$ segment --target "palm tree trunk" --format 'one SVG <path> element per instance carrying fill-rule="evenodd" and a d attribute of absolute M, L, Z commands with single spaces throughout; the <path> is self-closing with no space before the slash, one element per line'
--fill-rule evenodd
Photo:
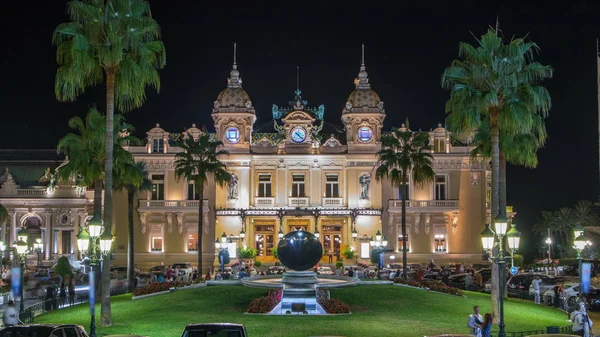
<path fill-rule="evenodd" d="M 402 173 L 402 185 L 399 187 L 402 188 L 401 203 L 401 213 L 402 211 L 401 220 L 401 227 L 403 247 L 402 255 L 403 267 L 403 279 L 408 280 L 407 254 L 407 248 L 406 250 L 407 245 L 406 216 L 406 202 L 407 180 L 406 173 L 404 170 Z"/>
<path fill-rule="evenodd" d="M 199 198 L 199 203 L 198 226 L 197 232 L 198 240 L 197 248 L 198 256 L 198 275 L 205 275 L 203 269 L 203 247 L 202 243 L 203 239 L 203 192 L 204 194 L 203 182 L 196 182 L 197 190 Z"/>
<path fill-rule="evenodd" d="M 93 215 L 96 216 L 101 217 L 102 211 L 102 200 L 103 180 L 101 179 L 97 179 L 94 183 L 94 206 Z"/>
<path fill-rule="evenodd" d="M 127 260 L 128 282 L 128 289 L 131 293 L 135 288 L 135 278 L 134 251 L 134 201 L 135 191 L 131 189 L 127 189 L 128 197 L 128 243 Z"/>
<path fill-rule="evenodd" d="M 500 150 L 499 157 L 499 200 L 498 207 L 499 211 L 502 210 L 506 210 L 507 204 L 507 196 L 506 173 L 506 160 L 504 152 Z M 504 291 L 504 297 L 508 299 L 508 294 L 507 287 L 506 283 L 499 286 L 504 286 L 505 290 Z"/>
<path fill-rule="evenodd" d="M 106 147 L 105 178 L 104 222 L 105 230 L 111 231 L 112 217 L 112 186 L 114 140 L 113 136 L 114 122 L 115 88 L 115 71 L 111 68 L 106 68 L 106 83 L 107 87 L 106 96 Z M 101 326 L 112 326 L 112 318 L 110 296 L 110 254 L 104 259 L 104 271 L 102 277 L 101 315 Z"/>
<path fill-rule="evenodd" d="M 495 218 L 498 214 L 499 210 L 499 173 L 500 175 L 499 160 L 500 153 L 499 144 L 499 135 L 498 120 L 499 112 L 497 108 L 491 108 L 489 112 L 490 114 L 490 124 L 492 151 L 492 184 L 491 227 L 493 228 Z M 499 323 L 500 302 L 499 297 L 500 290 L 498 265 L 495 263 L 492 264 L 492 287 L 491 291 L 492 307 L 492 312 L 493 322 L 497 324 Z"/>

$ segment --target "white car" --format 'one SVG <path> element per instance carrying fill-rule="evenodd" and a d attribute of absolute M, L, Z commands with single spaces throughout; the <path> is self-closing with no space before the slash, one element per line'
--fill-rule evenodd
<path fill-rule="evenodd" d="M 178 275 L 173 275 L 178 279 L 182 279 L 180 280 L 188 281 L 192 279 L 193 269 L 190 263 L 186 262 L 182 263 L 176 263 L 171 266 L 171 268 L 177 271 L 177 268 L 179 268 Z"/>
<path fill-rule="evenodd" d="M 567 302 L 570 307 L 575 304 L 576 299 L 579 294 L 579 283 L 565 283 L 564 285 Z M 555 293 L 553 288 L 544 292 L 543 296 L 544 302 L 548 305 L 552 305 L 554 302 Z M 597 288 L 590 286 L 590 290 L 596 290 Z"/>

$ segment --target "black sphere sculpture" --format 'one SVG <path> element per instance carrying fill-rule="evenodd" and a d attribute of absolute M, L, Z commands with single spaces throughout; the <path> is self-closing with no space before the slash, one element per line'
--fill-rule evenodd
<path fill-rule="evenodd" d="M 277 251 L 278 257 L 284 266 L 296 271 L 303 271 L 314 267 L 320 260 L 323 254 L 322 246 L 318 239 L 311 233 L 305 231 L 299 230 L 288 233 L 279 241 Z"/>

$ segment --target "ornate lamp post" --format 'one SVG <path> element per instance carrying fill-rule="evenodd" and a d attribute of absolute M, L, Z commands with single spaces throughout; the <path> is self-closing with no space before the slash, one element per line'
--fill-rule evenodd
<path fill-rule="evenodd" d="M 218 237 L 215 241 L 215 247 L 217 252 L 216 255 L 220 266 L 219 271 L 224 271 L 224 262 L 221 258 L 221 252 L 228 249 L 227 242 L 232 243 L 233 241 L 231 237 L 233 237 L 233 233 L 229 238 L 223 231 L 223 233 L 220 238 L 220 240 Z"/>
<path fill-rule="evenodd" d="M 375 239 L 371 238 L 369 243 L 372 248 L 373 246 L 373 250 L 377 250 L 379 253 L 378 262 L 378 267 L 381 269 L 383 263 L 382 256 L 383 252 L 383 248 L 387 246 L 388 243 L 386 238 L 382 236 L 381 232 L 378 230 L 375 236 Z"/>
<path fill-rule="evenodd" d="M 278 239 L 280 239 L 280 240 L 284 237 L 284 233 L 281 226 L 280 227 L 278 233 Z"/>
<path fill-rule="evenodd" d="M 97 215 L 91 217 L 85 226 L 81 229 L 77 236 L 78 247 L 83 256 L 85 254 L 89 251 L 89 252 L 92 271 L 93 273 L 100 262 L 104 260 L 104 256 L 110 253 L 113 238 L 110 231 L 106 231 L 103 222 Z M 95 306 L 93 294 L 90 299 L 90 337 L 96 337 L 95 310 L 93 309 Z M 93 286 L 89 289 L 91 294 L 95 293 L 96 289 L 95 285 L 96 283 L 93 277 L 95 277 L 95 272 L 90 276 L 90 282 Z"/>
<path fill-rule="evenodd" d="M 500 320 L 498 337 L 506 337 L 504 318 L 504 302 L 505 278 L 505 270 L 506 262 L 513 257 L 504 251 L 504 237 L 507 235 L 508 247 L 513 253 L 517 249 L 520 242 L 520 234 L 514 224 L 508 234 L 507 231 L 508 220 L 502 213 L 495 218 L 495 232 L 491 230 L 489 224 L 486 224 L 486 227 L 481 234 L 483 248 L 487 251 L 489 251 L 490 259 L 498 265 L 499 279 L 499 295 L 500 307 L 499 312 Z M 497 252 L 494 256 L 494 246 L 497 246 Z"/>
<path fill-rule="evenodd" d="M 580 296 L 584 295 L 583 294 L 582 279 L 583 281 L 582 274 L 582 258 L 581 253 L 589 243 L 587 241 L 584 235 L 584 228 L 578 223 L 574 229 L 574 248 L 576 249 L 577 253 L 578 266 L 579 282 Z"/>
<path fill-rule="evenodd" d="M 26 255 L 28 250 L 27 237 L 27 230 L 24 226 L 18 234 L 18 241 L 14 245 L 15 248 L 19 257 L 21 271 L 20 276 L 20 305 L 19 316 L 23 315 L 24 309 L 24 284 L 23 286 L 26 260 L 27 256 Z"/>
<path fill-rule="evenodd" d="M 550 230 L 548 230 L 548 234 L 549 234 L 545 242 L 548 246 L 548 265 L 546 268 L 546 275 L 548 275 L 549 270 L 551 262 L 551 248 L 552 240 L 550 236 Z"/>

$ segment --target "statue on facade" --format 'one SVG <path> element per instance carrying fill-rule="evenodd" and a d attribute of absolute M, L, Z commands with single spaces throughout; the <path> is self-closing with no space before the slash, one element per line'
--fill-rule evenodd
<path fill-rule="evenodd" d="M 236 174 L 232 172 L 231 177 L 231 179 L 228 186 L 228 200 L 237 200 L 238 198 L 238 178 Z"/>
<path fill-rule="evenodd" d="M 50 168 L 47 168 L 45 172 L 44 176 L 48 181 L 47 192 L 48 194 L 52 194 L 54 192 L 56 184 L 56 175 L 52 173 Z"/>
<path fill-rule="evenodd" d="M 369 199 L 368 194 L 369 196 L 369 191 L 371 178 L 370 175 L 365 173 L 366 174 L 362 174 L 359 178 L 359 181 L 361 189 L 361 193 L 360 198 L 362 200 Z"/>

